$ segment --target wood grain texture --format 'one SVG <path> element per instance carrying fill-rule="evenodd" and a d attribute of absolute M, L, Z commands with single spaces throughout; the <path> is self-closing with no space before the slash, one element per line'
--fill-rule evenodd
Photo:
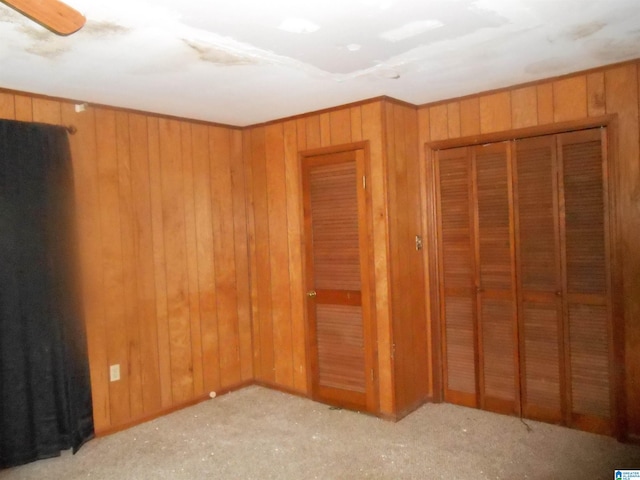
<path fill-rule="evenodd" d="M 462 100 L 460 104 L 461 128 L 460 132 L 461 136 L 468 136 L 475 135 L 480 133 L 480 106 L 478 97 Z"/>
<path fill-rule="evenodd" d="M 447 104 L 447 108 L 448 138 L 455 138 L 460 136 L 461 130 L 460 102 L 452 102 Z"/>
<path fill-rule="evenodd" d="M 583 118 L 587 116 L 587 80 L 585 75 L 580 76 L 571 77 L 553 82 L 553 100 L 554 122 L 560 122 Z"/>
<path fill-rule="evenodd" d="M 537 125 L 538 121 L 537 110 L 537 90 L 535 86 L 531 86 L 513 90 L 511 94 L 512 122 L 512 128 L 517 129 Z"/>
<path fill-rule="evenodd" d="M 629 433 L 640 439 L 640 325 L 637 320 L 640 316 L 640 255 L 636 246 L 640 233 L 640 211 L 638 207 L 640 199 L 639 128 L 638 102 L 640 96 L 638 92 L 640 86 L 636 64 L 609 69 L 605 72 L 606 104 L 607 113 L 617 113 L 619 129 L 617 141 L 615 177 L 617 181 L 618 193 L 616 197 L 616 215 L 620 238 L 616 247 L 616 255 L 621 262 L 624 297 L 622 308 L 624 313 L 624 341 L 626 385 L 626 410 L 628 414 Z"/>
<path fill-rule="evenodd" d="M 73 103 L 4 92 L 0 93 L 0 117 L 77 127 L 77 133 L 69 136 L 73 165 L 81 268 L 96 432 L 110 431 L 192 402 L 208 391 L 224 389 L 253 378 L 247 248 L 247 225 L 241 131 L 219 127 L 227 149 L 222 160 L 215 157 L 222 152 L 210 148 L 208 126 L 199 123 L 162 119 L 157 116 L 93 107 L 76 114 Z M 218 342 L 218 314 L 225 319 L 226 345 L 230 345 L 222 362 Z M 216 268 L 219 263 L 230 272 L 229 282 L 216 284 Z M 121 381 L 109 382 L 109 365 L 121 364 Z M 227 173 L 211 183 L 211 170 L 222 161 Z M 219 209 L 224 214 L 213 217 L 212 194 L 224 200 Z M 235 300 L 217 305 L 220 289 Z M 213 224 L 225 225 L 214 242 Z M 245 359 L 240 367 L 238 343 Z M 216 252 L 215 241 L 222 242 Z"/>
<path fill-rule="evenodd" d="M 304 134 L 294 120 L 284 123 L 284 154 L 286 185 L 287 225 L 289 241 L 289 286 L 291 305 L 291 320 L 293 387 L 296 391 L 307 392 L 306 352 L 305 345 L 306 339 L 304 306 L 305 300 L 304 291 L 300 287 L 304 282 L 304 272 L 302 262 L 302 216 L 300 200 L 302 194 L 299 180 L 301 173 L 298 155 L 298 145 L 303 144 L 304 139 L 299 134 Z"/>
<path fill-rule="evenodd" d="M 425 401 L 429 388 L 428 366 L 431 353 L 428 347 L 425 296 L 424 251 L 416 249 L 416 235 L 423 237 L 422 227 L 421 190 L 419 155 L 417 147 L 418 139 L 418 121 L 416 109 L 386 101 L 384 105 L 385 115 L 386 145 L 388 161 L 387 179 L 389 204 L 389 248 L 391 272 L 391 300 L 393 324 L 395 395 L 396 414 L 402 416 Z M 457 115 L 457 106 L 449 110 L 449 120 Z"/>
<path fill-rule="evenodd" d="M 479 97 L 480 109 L 480 129 L 481 133 L 488 133 L 512 129 L 511 118 L 511 97 L 509 92 L 502 92 Z"/>
<path fill-rule="evenodd" d="M 270 254 L 269 258 L 271 273 L 271 299 L 275 357 L 274 361 L 275 371 L 275 382 L 288 388 L 293 388 L 293 356 L 289 262 L 289 245 L 284 146 L 284 125 L 279 123 L 265 126 L 265 144 L 268 167 L 266 173 Z"/>
<path fill-rule="evenodd" d="M 429 110 L 430 138 L 432 141 L 445 139 L 449 138 L 448 117 L 448 109 L 446 104 L 432 106 Z"/>

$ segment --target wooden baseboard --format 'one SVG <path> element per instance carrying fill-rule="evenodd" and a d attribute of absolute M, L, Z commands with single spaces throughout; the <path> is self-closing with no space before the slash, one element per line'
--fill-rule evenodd
<path fill-rule="evenodd" d="M 301 391 L 282 386 L 277 384 L 260 380 L 256 380 L 250 383 L 254 385 L 260 386 L 274 390 L 289 394 L 304 398 L 311 399 L 310 395 L 306 392 Z"/>
<path fill-rule="evenodd" d="M 144 415 L 135 419 L 116 426 L 106 428 L 95 432 L 95 437 L 104 437 L 152 420 L 200 403 L 211 399 L 210 394 L 206 393 L 192 399 L 152 413 Z M 251 385 L 255 382 L 249 381 L 239 383 L 229 386 L 216 391 L 216 397 Z"/>

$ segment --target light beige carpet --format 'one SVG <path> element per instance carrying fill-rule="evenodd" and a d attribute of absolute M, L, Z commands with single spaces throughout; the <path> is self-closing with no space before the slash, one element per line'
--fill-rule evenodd
<path fill-rule="evenodd" d="M 621 444 L 614 439 L 527 420 L 531 428 L 530 433 L 520 419 L 446 404 L 428 404 L 396 424 L 370 416 L 332 408 L 304 399 L 259 387 L 249 387 L 110 436 L 90 441 L 74 456 L 66 452 L 59 458 L 50 459 L 0 472 L 1 480 L 82 479 L 324 479 L 507 479 L 612 479 L 616 468 L 640 468 L 640 447 Z"/>

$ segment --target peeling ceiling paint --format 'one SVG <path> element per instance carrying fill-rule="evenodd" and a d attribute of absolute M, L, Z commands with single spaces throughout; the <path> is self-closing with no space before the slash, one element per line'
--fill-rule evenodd
<path fill-rule="evenodd" d="M 640 11 L 635 0 L 388 0 L 330 0 L 303 2 L 296 0 L 237 0 L 230 2 L 191 0 L 116 0 L 101 3 L 95 0 L 66 0 L 87 17 L 87 25 L 70 37 L 56 36 L 0 3 L 0 87 L 236 125 L 252 124 L 381 95 L 419 104 L 516 84 L 640 57 Z"/>

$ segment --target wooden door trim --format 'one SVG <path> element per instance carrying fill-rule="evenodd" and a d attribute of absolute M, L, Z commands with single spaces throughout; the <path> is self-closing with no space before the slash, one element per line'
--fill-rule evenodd
<path fill-rule="evenodd" d="M 366 396 L 367 410 L 371 413 L 379 414 L 378 350 L 377 345 L 377 322 L 375 306 L 375 275 L 372 243 L 373 235 L 373 210 L 369 185 L 365 185 L 365 190 L 358 188 L 358 208 L 364 207 L 364 212 L 360 212 L 358 220 L 360 232 L 367 235 L 361 235 L 360 246 L 362 288 L 361 293 L 361 303 L 363 319 L 369 319 L 364 325 L 365 344 L 365 365 Z M 364 175 L 367 181 L 370 177 L 370 145 L 368 140 L 333 146 L 305 150 L 298 152 L 298 159 L 300 166 L 300 176 L 298 180 L 303 192 L 306 184 L 303 173 L 303 165 L 309 158 L 345 154 L 345 159 L 353 154 L 356 165 L 357 175 Z M 308 316 L 308 308 L 305 295 L 305 333 L 308 394 L 309 398 L 315 398 L 316 394 L 313 387 L 313 352 L 316 347 L 311 343 L 312 326 Z M 302 224 L 302 253 L 303 273 L 302 277 L 304 284 L 299 287 L 305 292 L 310 279 L 310 273 L 307 268 L 307 263 L 312 253 L 306 240 L 306 233 L 310 228 L 304 215 L 304 194 L 300 205 Z"/>
<path fill-rule="evenodd" d="M 622 263 L 622 213 L 618 197 L 620 190 L 618 159 L 618 136 L 620 131 L 618 113 L 599 116 L 524 128 L 438 141 L 427 142 L 423 145 L 426 165 L 427 197 L 426 201 L 431 203 L 426 212 L 426 223 L 434 228 L 428 230 L 426 241 L 431 254 L 427 259 L 429 271 L 428 293 L 431 305 L 430 309 L 432 332 L 432 350 L 434 401 L 442 401 L 444 397 L 443 348 L 441 325 L 442 319 L 441 315 L 442 295 L 439 285 L 442 272 L 440 262 L 440 239 L 438 233 L 439 217 L 437 190 L 436 152 L 440 150 L 516 139 L 558 134 L 585 129 L 605 127 L 607 175 L 606 181 L 607 201 L 609 206 L 608 221 L 610 272 L 612 323 L 612 391 L 615 396 L 613 418 L 614 435 L 621 441 L 629 440 L 628 429 L 625 363 L 625 318 L 623 292 Z"/>

